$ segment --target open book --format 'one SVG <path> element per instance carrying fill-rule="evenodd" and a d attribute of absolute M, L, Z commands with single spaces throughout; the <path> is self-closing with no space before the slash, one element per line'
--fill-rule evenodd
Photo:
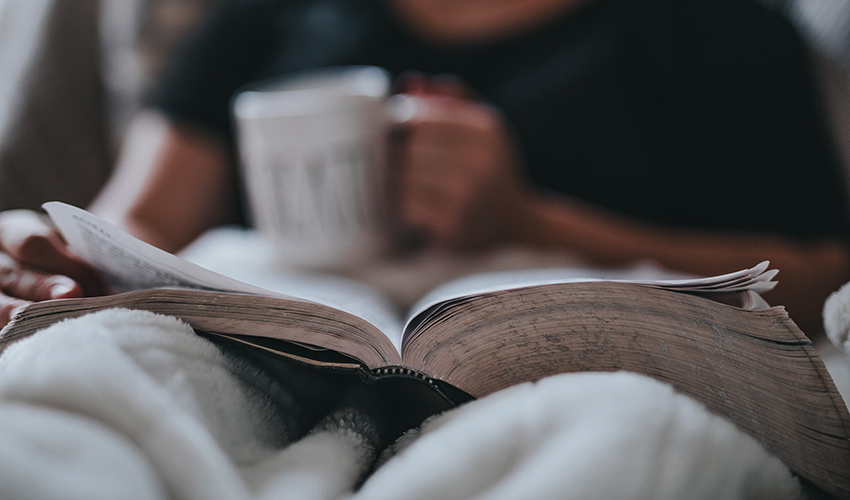
<path fill-rule="evenodd" d="M 627 370 L 645 374 L 669 383 L 747 431 L 796 472 L 831 493 L 850 497 L 850 414 L 810 342 L 781 307 L 769 307 L 758 294 L 773 287 L 776 271 L 768 271 L 768 263 L 722 276 L 686 280 L 644 281 L 577 278 L 573 271 L 551 270 L 475 276 L 446 284 L 424 297 L 405 318 L 394 318 L 380 302 L 368 300 L 368 294 L 352 293 L 349 300 L 314 293 L 309 297 L 272 292 L 212 272 L 146 244 L 82 210 L 59 203 L 49 203 L 44 206 L 74 252 L 103 271 L 118 295 L 48 301 L 26 307 L 0 334 L 0 349 L 57 321 L 110 307 L 142 309 L 183 318 L 198 332 L 319 368 L 357 375 L 370 382 L 401 378 L 428 387 L 451 406 L 516 384 L 563 372 Z M 740 297 L 740 307 L 711 299 L 731 296 Z"/>

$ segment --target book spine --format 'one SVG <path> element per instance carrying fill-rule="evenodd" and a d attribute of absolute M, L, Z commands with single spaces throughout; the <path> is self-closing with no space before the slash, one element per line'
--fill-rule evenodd
<path fill-rule="evenodd" d="M 439 389 L 433 378 L 421 372 L 410 368 L 399 366 L 388 366 L 371 370 L 371 375 L 376 378 L 391 377 L 412 377 L 420 380 L 437 389 Z"/>

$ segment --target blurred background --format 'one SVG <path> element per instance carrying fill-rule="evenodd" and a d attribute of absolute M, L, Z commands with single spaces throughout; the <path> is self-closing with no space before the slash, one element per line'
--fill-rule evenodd
<path fill-rule="evenodd" d="M 43 201 L 62 200 L 82 207 L 88 203 L 108 176 L 122 138 L 133 115 L 141 106 L 143 97 L 161 72 L 168 56 L 177 44 L 207 13 L 217 0 L 0 0 L 0 210 L 12 208 L 38 208 Z"/>
<path fill-rule="evenodd" d="M 131 117 L 140 108 L 143 97 L 155 82 L 172 50 L 216 3 L 236 0 L 0 0 L 0 210 L 15 208 L 37 208 L 44 201 L 59 200 L 85 207 L 105 181 Z M 761 0 L 790 17 L 808 41 L 817 64 L 823 96 L 840 150 L 850 171 L 850 2 L 846 0 Z"/>

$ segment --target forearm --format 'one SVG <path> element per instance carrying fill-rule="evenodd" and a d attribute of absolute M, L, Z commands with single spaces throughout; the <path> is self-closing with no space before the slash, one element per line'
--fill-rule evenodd
<path fill-rule="evenodd" d="M 235 181 L 228 150 L 220 140 L 203 132 L 171 123 L 162 116 L 147 113 L 135 121 L 126 141 L 114 175 L 90 208 L 92 212 L 118 225 L 135 236 L 168 251 L 178 251 L 207 229 L 231 221 L 236 210 Z"/>
<path fill-rule="evenodd" d="M 770 260 L 773 267 L 780 269 L 779 284 L 766 298 L 772 303 L 786 306 L 795 321 L 807 332 L 812 333 L 822 330 L 821 313 L 824 300 L 828 295 L 850 279 L 850 249 L 845 241 L 823 240 L 805 243 L 777 236 L 717 233 L 666 229 L 623 218 L 557 197 L 529 196 L 517 216 L 525 222 L 515 224 L 514 238 L 528 244 L 545 247 L 569 249 L 600 265 L 621 265 L 648 257 L 669 268 L 704 275 L 720 274 L 751 266 L 763 260 Z"/>

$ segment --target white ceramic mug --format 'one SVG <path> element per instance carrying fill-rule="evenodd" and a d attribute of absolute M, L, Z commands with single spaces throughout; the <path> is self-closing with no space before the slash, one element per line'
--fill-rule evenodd
<path fill-rule="evenodd" d="M 386 184 L 386 157 L 388 121 L 384 106 L 392 82 L 389 74 L 381 68 L 367 66 L 326 68 L 263 84 L 240 93 L 233 102 L 241 166 L 253 225 L 274 243 L 282 263 L 288 266 L 314 268 L 344 268 L 378 256 L 386 251 L 390 244 Z"/>

